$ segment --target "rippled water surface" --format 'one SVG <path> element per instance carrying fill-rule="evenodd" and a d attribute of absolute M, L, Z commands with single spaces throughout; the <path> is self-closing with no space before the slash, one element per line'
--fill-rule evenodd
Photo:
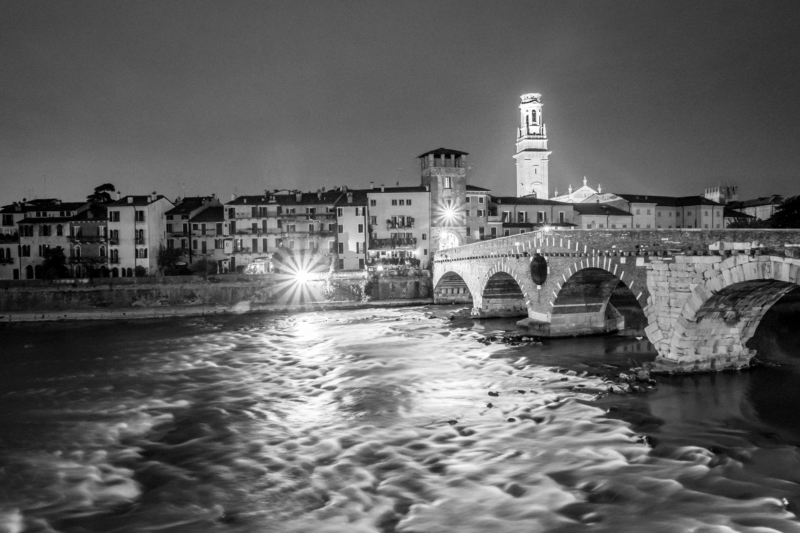
<path fill-rule="evenodd" d="M 654 392 L 629 396 L 605 395 L 604 376 L 655 357 L 647 341 L 622 336 L 572 339 L 516 346 L 478 342 L 488 330 L 509 327 L 501 321 L 448 321 L 444 310 L 398 309 L 122 323 L 29 325 L 3 328 L 0 382 L 0 532 L 200 531 L 359 532 L 534 532 L 539 531 L 728 532 L 800 531 L 795 511 L 800 510 L 800 395 L 796 322 L 780 316 L 760 329 L 759 348 L 784 365 L 738 373 L 662 379 Z"/>

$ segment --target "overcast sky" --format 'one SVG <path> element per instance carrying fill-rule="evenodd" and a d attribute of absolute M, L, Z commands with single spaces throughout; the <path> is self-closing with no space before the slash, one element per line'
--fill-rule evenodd
<path fill-rule="evenodd" d="M 363 187 L 370 182 L 409 185 L 419 184 L 418 154 L 441 146 L 469 152 L 469 182 L 492 189 L 495 194 L 515 195 L 514 149 L 520 94 L 542 92 L 551 156 L 551 192 L 583 181 L 617 192 L 690 195 L 716 184 L 739 184 L 741 199 L 774 193 L 800 195 L 800 1 L 665 1 L 359 1 L 71 1 L 1 0 L 0 5 L 0 206 L 25 197 L 84 198 L 97 184 L 113 182 L 123 194 L 159 192 L 171 198 L 184 194 L 257 194 L 267 188 Z"/>

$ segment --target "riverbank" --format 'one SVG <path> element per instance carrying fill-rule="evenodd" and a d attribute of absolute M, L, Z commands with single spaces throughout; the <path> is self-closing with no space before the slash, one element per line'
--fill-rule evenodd
<path fill-rule="evenodd" d="M 368 301 L 323 301 L 298 304 L 272 304 L 241 302 L 231 306 L 213 305 L 170 306 L 89 309 L 22 311 L 0 313 L 0 323 L 53 322 L 101 320 L 127 320 L 226 315 L 237 315 L 249 313 L 267 313 L 271 314 L 288 313 L 297 313 L 313 311 L 373 308 L 389 308 L 428 305 L 433 304 L 433 298 L 419 298 L 415 299 L 399 299 Z"/>

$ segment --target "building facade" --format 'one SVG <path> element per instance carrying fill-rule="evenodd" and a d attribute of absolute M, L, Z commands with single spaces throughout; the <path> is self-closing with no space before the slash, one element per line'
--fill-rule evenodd
<path fill-rule="evenodd" d="M 165 213 L 175 205 L 163 196 L 153 193 L 149 195 L 126 196 L 107 205 L 108 212 L 109 266 L 112 277 L 129 277 L 137 275 L 156 275 L 158 271 L 158 252 L 160 247 L 166 240 L 166 220 Z"/>

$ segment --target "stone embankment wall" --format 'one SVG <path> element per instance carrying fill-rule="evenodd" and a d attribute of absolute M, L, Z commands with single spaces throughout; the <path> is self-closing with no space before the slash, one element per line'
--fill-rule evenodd
<path fill-rule="evenodd" d="M 427 272 L 413 275 L 397 276 L 368 276 L 361 272 L 339 272 L 299 285 L 293 279 L 278 275 L 245 276 L 241 275 L 214 276 L 206 280 L 195 276 L 144 278 L 101 278 L 90 280 L 21 280 L 0 282 L 0 313 L 54 310 L 72 310 L 204 306 L 219 306 L 230 307 L 245 302 L 252 304 L 281 304 L 332 301 L 360 301 L 371 298 L 376 300 L 428 298 L 431 294 L 431 279 Z"/>

